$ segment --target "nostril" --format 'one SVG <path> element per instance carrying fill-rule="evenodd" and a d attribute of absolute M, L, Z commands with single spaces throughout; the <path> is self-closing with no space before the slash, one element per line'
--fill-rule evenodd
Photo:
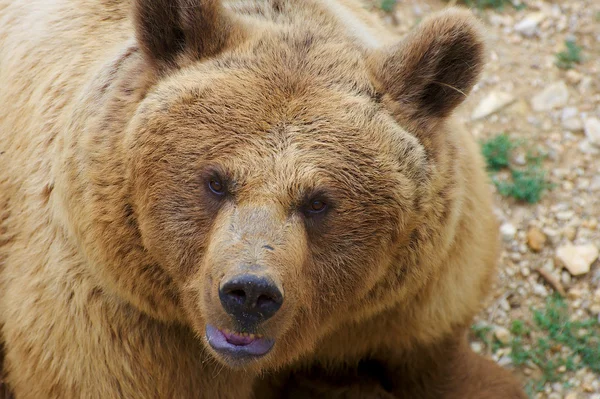
<path fill-rule="evenodd" d="M 227 292 L 231 299 L 232 299 L 241 304 L 245 303 L 246 298 L 246 294 L 243 290 L 239 289 L 238 289 Z"/>
<path fill-rule="evenodd" d="M 257 300 L 256 304 L 257 308 L 262 308 L 275 305 L 276 302 L 275 299 L 270 296 L 266 295 L 260 295 Z"/>

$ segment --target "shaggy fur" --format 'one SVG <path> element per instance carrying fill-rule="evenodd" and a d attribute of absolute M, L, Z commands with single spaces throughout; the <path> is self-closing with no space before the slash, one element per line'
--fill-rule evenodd
<path fill-rule="evenodd" d="M 0 0 L 0 307 L 0 342 L 4 347 L 4 380 L 19 398 L 192 398 L 267 397 L 322 395 L 326 397 L 520 398 L 525 396 L 507 372 L 470 352 L 464 334 L 489 288 L 497 255 L 496 226 L 477 145 L 450 116 L 477 80 L 483 61 L 483 47 L 475 20 L 465 11 L 449 10 L 425 20 L 404 41 L 385 31 L 352 0 L 266 0 L 258 1 L 176 0 Z M 268 277 L 286 297 L 275 315 L 251 332 L 225 312 L 219 301 L 219 285 L 230 277 L 247 271 Z M 266 356 L 239 364 L 223 357 L 205 342 L 206 324 L 239 331 L 263 334 L 277 343 Z M 222 196 L 211 192 L 207 182 L 218 178 L 226 189 Z M 310 205 L 315 199 L 328 204 L 325 213 L 311 213 Z"/>

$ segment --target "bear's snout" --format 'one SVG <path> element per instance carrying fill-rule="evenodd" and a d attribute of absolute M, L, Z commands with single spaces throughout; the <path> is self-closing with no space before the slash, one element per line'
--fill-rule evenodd
<path fill-rule="evenodd" d="M 259 324 L 272 317 L 280 308 L 283 302 L 284 297 L 281 291 L 275 283 L 269 277 L 246 273 L 237 275 L 222 282 L 219 289 L 219 297 L 222 305 L 226 312 L 236 319 L 237 323 L 245 328 L 252 329 Z"/>

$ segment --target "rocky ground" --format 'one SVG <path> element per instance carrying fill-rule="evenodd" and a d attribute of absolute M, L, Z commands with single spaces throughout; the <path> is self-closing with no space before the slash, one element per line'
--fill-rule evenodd
<path fill-rule="evenodd" d="M 600 0 L 578 0 L 558 1 L 524 0 L 515 8 L 509 3 L 502 9 L 473 10 L 485 23 L 489 48 L 489 61 L 482 79 L 458 113 L 478 139 L 485 141 L 504 131 L 514 145 L 511 164 L 527 168 L 530 150 L 541 156 L 537 158 L 541 170 L 545 170 L 552 188 L 544 193 L 538 203 L 531 204 L 503 196 L 496 190 L 497 213 L 502 225 L 503 248 L 498 283 L 485 311 L 480 314 L 474 327 L 472 347 L 477 351 L 485 353 L 521 376 L 531 398 L 600 398 L 600 348 L 598 323 L 600 319 L 600 262 L 598 258 L 600 237 Z M 365 4 L 381 15 L 384 21 L 403 33 L 415 26 L 423 17 L 456 1 L 416 0 L 399 0 L 392 11 L 385 10 L 392 2 L 365 0 Z M 565 41 L 573 41 L 581 50 L 579 56 L 558 58 L 557 54 L 565 51 Z M 508 172 L 500 171 L 495 178 L 504 179 Z"/>

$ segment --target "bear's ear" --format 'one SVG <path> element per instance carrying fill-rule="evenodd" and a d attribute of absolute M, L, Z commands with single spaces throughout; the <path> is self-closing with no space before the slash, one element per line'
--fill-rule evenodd
<path fill-rule="evenodd" d="M 199 59 L 220 53 L 236 36 L 241 34 L 241 29 L 226 12 L 219 0 L 133 0 L 133 15 L 136 37 L 139 44 L 147 59 L 160 70 L 174 66 L 185 57 L 192 59 Z"/>
<path fill-rule="evenodd" d="M 386 96 L 394 114 L 410 124 L 416 124 L 416 128 L 422 128 L 431 122 L 447 116 L 463 101 L 478 79 L 484 63 L 484 46 L 477 22 L 469 11 L 452 8 L 426 19 L 398 45 L 378 50 L 372 56 L 370 60 L 374 77 L 379 88 Z"/>

